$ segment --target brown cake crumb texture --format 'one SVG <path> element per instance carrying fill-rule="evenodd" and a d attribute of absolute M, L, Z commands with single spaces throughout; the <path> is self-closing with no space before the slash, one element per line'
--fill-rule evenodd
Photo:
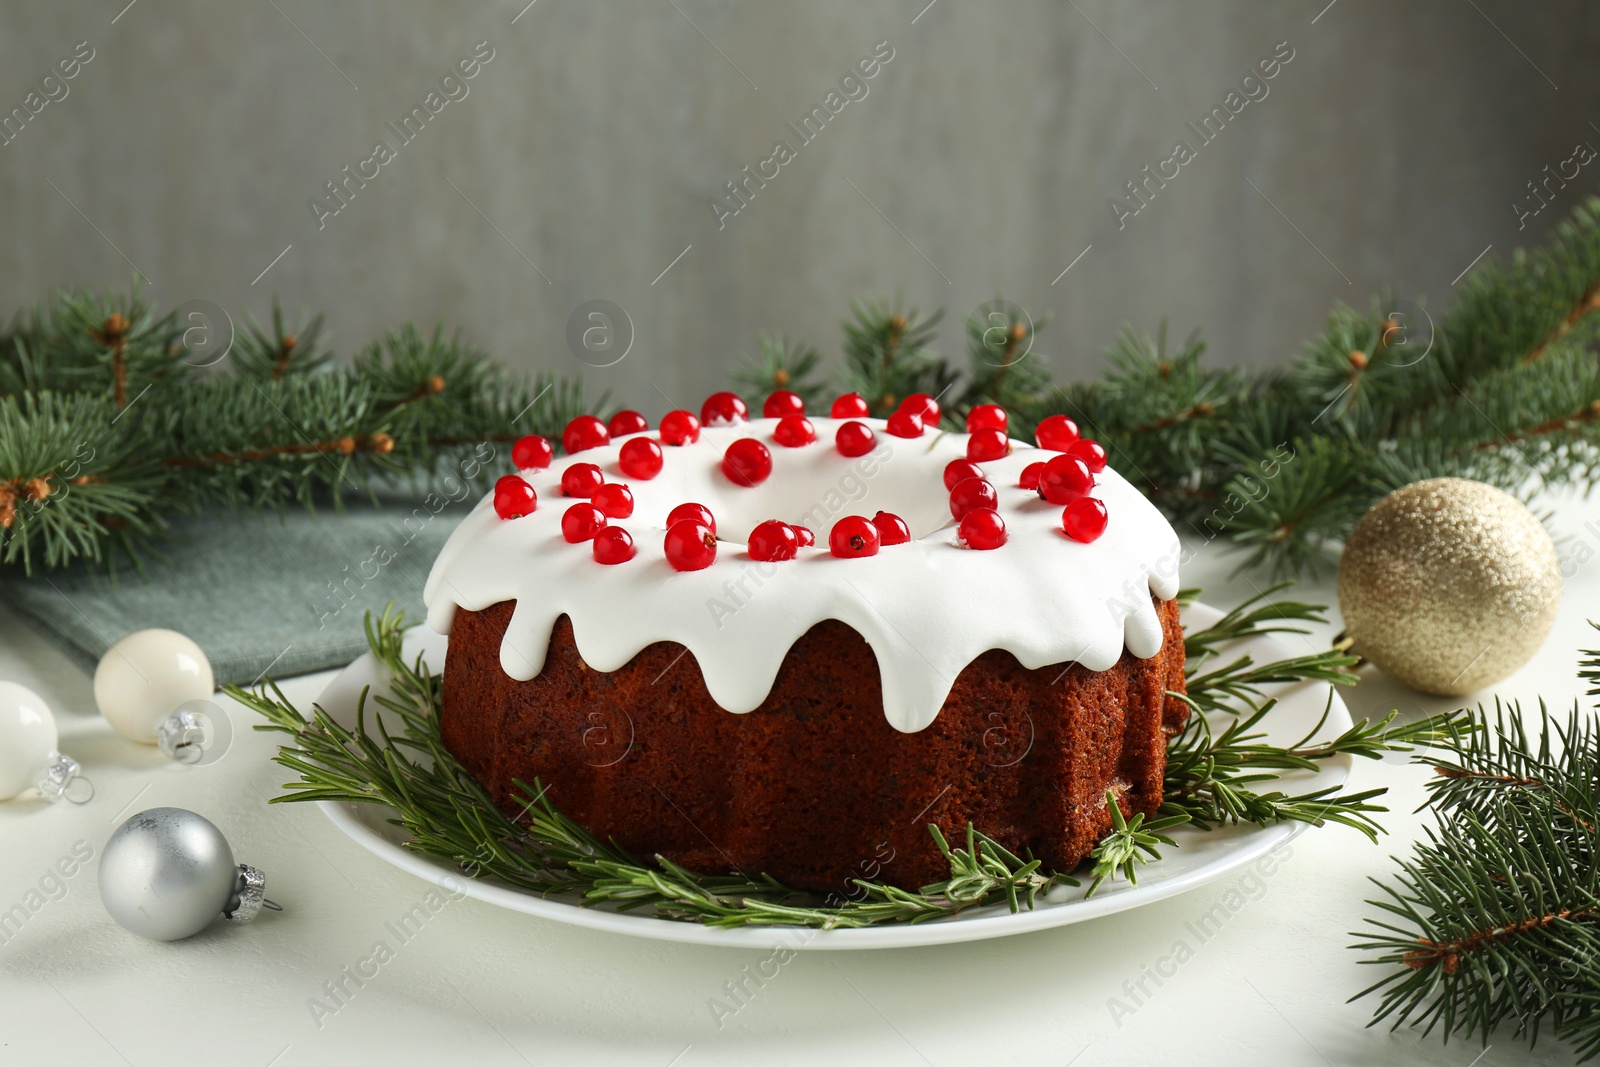
<path fill-rule="evenodd" d="M 988 650 L 961 672 L 934 723 L 916 734 L 896 732 L 883 715 L 879 672 L 873 651 L 853 628 L 832 619 L 813 626 L 789 651 L 767 700 L 753 713 L 730 714 L 712 701 L 693 656 L 677 643 L 653 643 L 616 672 L 598 672 L 581 661 L 567 617 L 556 622 L 544 670 L 531 681 L 513 681 L 499 666 L 499 649 L 514 604 L 456 613 L 443 680 L 442 740 L 508 816 L 523 812 L 513 782 L 542 779 L 555 806 L 588 830 L 645 857 L 658 853 L 701 873 L 764 873 L 794 886 L 843 893 L 860 877 L 913 889 L 949 876 L 926 826 L 935 822 L 954 843 L 970 823 L 1019 854 L 1028 849 L 1053 871 L 1075 868 L 1111 826 L 1104 794 L 1113 791 L 1124 814 L 1153 813 L 1161 803 L 1167 741 L 1184 723 L 1187 707 L 1164 692 L 1184 690 L 1183 639 L 1175 601 L 1156 601 L 1166 638 L 1159 654 L 1145 661 L 1127 654 L 1103 673 L 1061 664 L 1028 671 L 1007 651 Z"/>

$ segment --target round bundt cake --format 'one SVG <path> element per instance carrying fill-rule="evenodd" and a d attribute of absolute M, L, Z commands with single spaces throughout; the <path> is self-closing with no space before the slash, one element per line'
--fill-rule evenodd
<path fill-rule="evenodd" d="M 573 420 L 560 459 L 541 437 L 516 442 L 516 467 L 459 525 L 435 564 L 425 590 L 430 625 L 451 635 L 443 677 L 442 740 L 503 810 L 516 817 L 524 807 L 515 783 L 542 780 L 553 803 L 590 831 L 643 855 L 659 854 L 702 872 L 739 871 L 825 892 L 849 893 L 856 877 L 915 887 L 948 875 L 927 825 L 962 836 L 968 824 L 1057 870 L 1075 867 L 1109 827 L 1108 792 L 1127 815 L 1160 805 L 1167 738 L 1182 725 L 1183 645 L 1175 601 L 1179 544 L 1171 526 L 1062 415 L 1041 424 L 1038 448 L 1006 437 L 1006 413 L 988 405 L 969 413 L 966 433 L 940 431 L 933 399 L 910 397 L 888 421 L 869 418 L 859 396 L 840 397 L 828 418 L 807 418 L 794 394 L 775 393 L 755 420 L 732 393 L 713 396 L 699 415 L 671 411 L 653 432 L 636 413 Z"/>

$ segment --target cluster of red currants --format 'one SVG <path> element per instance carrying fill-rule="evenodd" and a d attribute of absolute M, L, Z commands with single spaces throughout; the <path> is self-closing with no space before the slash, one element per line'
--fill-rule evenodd
<path fill-rule="evenodd" d="M 651 480 L 664 466 L 663 444 L 674 447 L 698 441 L 701 426 L 730 426 L 748 420 L 748 408 L 736 394 L 723 392 L 708 397 L 698 417 L 684 409 L 670 412 L 660 421 L 660 442 L 641 435 L 650 427 L 638 411 L 620 410 L 608 423 L 589 415 L 575 417 L 563 431 L 562 446 L 570 454 L 606 445 L 614 438 L 629 437 L 619 451 L 618 466 L 630 479 Z M 1062 528 L 1069 537 L 1087 544 L 1102 535 L 1108 522 L 1104 503 L 1092 496 L 1096 475 L 1106 467 L 1106 453 L 1097 442 L 1081 438 L 1076 423 L 1062 414 L 1041 421 L 1036 437 L 1039 448 L 1060 453 L 1049 460 L 1027 465 L 1018 484 L 1063 507 Z M 978 463 L 1001 459 L 1011 452 L 1007 412 L 996 404 L 976 405 L 967 415 L 967 459 L 950 461 L 943 473 L 951 514 L 958 522 L 958 543 L 974 549 L 996 549 L 1007 542 L 1006 526 L 998 511 L 998 493 Z M 587 501 L 572 504 L 562 516 L 562 534 L 569 543 L 593 542 L 594 558 L 605 565 L 623 563 L 637 555 L 631 535 L 610 521 L 632 516 L 633 495 L 626 483 L 607 483 L 597 464 L 575 463 L 562 474 L 562 494 Z M 689 503 L 677 506 L 668 517 L 665 551 L 669 564 L 683 572 L 709 567 L 716 557 L 716 523 L 704 505 Z M 844 516 L 829 533 L 829 552 L 838 558 L 874 556 L 880 548 L 909 542 L 909 529 L 901 517 L 881 510 L 874 517 Z M 804 447 L 818 438 L 799 395 L 781 389 L 765 399 L 763 416 L 779 420 L 772 438 L 781 447 Z M 752 530 L 747 547 L 751 558 L 765 562 L 795 559 L 799 549 L 816 543 L 812 530 L 770 519 Z M 846 420 L 836 432 L 835 445 L 844 456 L 859 457 L 875 448 L 876 433 L 862 421 L 870 409 L 858 392 L 835 399 L 829 415 Z M 725 451 L 721 467 L 730 481 L 747 488 L 763 483 L 772 473 L 772 453 L 760 439 L 740 438 Z M 939 422 L 940 408 L 934 397 L 918 393 L 905 398 L 887 421 L 886 430 L 893 436 L 914 439 Z M 536 492 L 521 476 L 509 474 L 496 482 L 493 507 L 503 520 L 525 516 L 537 508 Z M 531 434 L 515 442 L 512 459 L 519 470 L 544 469 L 553 461 L 553 447 L 545 438 Z"/>

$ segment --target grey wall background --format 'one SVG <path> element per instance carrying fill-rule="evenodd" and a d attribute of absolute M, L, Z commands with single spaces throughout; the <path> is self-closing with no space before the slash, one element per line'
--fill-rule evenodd
<path fill-rule="evenodd" d="M 1038 346 L 1061 374 L 1091 374 L 1121 323 L 1203 330 L 1217 359 L 1267 365 L 1294 354 L 1336 298 L 1362 303 L 1384 283 L 1447 300 L 1452 280 L 1489 244 L 1495 256 L 1538 236 L 1600 176 L 1598 162 L 1521 231 L 1511 203 L 1581 140 L 1599 146 L 1600 10 L 1578 2 L 1205 2 L 897 0 L 767 4 L 682 0 L 322 4 L 307 0 L 85 2 L 9 3 L 0 12 L 0 111 L 12 109 L 76 42 L 89 41 L 96 58 L 0 154 L 0 308 L 32 303 L 60 285 L 126 286 L 136 265 L 163 306 L 198 297 L 261 317 L 279 293 L 289 309 L 326 309 L 336 344 L 346 350 L 404 319 L 457 322 L 506 362 L 525 369 L 584 370 L 564 343 L 566 319 L 584 300 L 609 298 L 631 314 L 637 337 L 627 360 L 586 380 L 650 412 L 697 403 L 763 329 L 787 331 L 837 354 L 838 322 L 852 296 L 901 291 L 910 305 L 950 307 L 941 347 L 959 351 L 961 316 L 998 292 L 1055 321 Z M 1295 57 L 1221 136 L 1119 231 L 1107 201 L 1173 148 L 1254 62 L 1286 40 Z M 895 54 L 869 87 L 721 230 L 707 202 L 780 139 L 880 40 Z M 357 161 L 480 40 L 495 58 L 322 230 L 306 202 Z"/>

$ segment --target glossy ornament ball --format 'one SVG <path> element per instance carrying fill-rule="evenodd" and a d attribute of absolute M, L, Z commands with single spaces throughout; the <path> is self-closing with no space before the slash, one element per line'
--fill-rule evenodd
<path fill-rule="evenodd" d="M 208 700 L 216 690 L 212 668 L 206 655 L 194 641 L 180 633 L 162 628 L 133 632 L 114 643 L 100 659 L 93 680 L 94 697 L 101 713 L 115 730 L 128 739 L 145 744 L 157 744 L 156 727 L 173 712 L 189 701 Z"/>
<path fill-rule="evenodd" d="M 1495 684 L 1527 663 L 1545 640 L 1557 616 L 1561 594 L 1560 562 L 1550 536 L 1527 508 L 1508 493 L 1479 482 L 1450 477 L 1412 483 L 1385 496 L 1354 526 L 1340 562 L 1338 589 L 1341 610 L 1353 650 L 1405 685 L 1430 694 L 1458 696 Z"/>
<path fill-rule="evenodd" d="M 196 934 L 223 915 L 235 893 L 239 871 L 226 838 L 211 821 L 181 808 L 155 808 L 132 816 L 115 831 L 102 850 L 98 874 L 99 893 L 108 912 L 115 921 L 135 934 L 158 941 L 178 940 Z"/>
<path fill-rule="evenodd" d="M 0 681 L 0 800 L 10 799 L 37 785 L 58 743 L 57 728 L 50 708 L 38 694 L 17 683 Z"/>

